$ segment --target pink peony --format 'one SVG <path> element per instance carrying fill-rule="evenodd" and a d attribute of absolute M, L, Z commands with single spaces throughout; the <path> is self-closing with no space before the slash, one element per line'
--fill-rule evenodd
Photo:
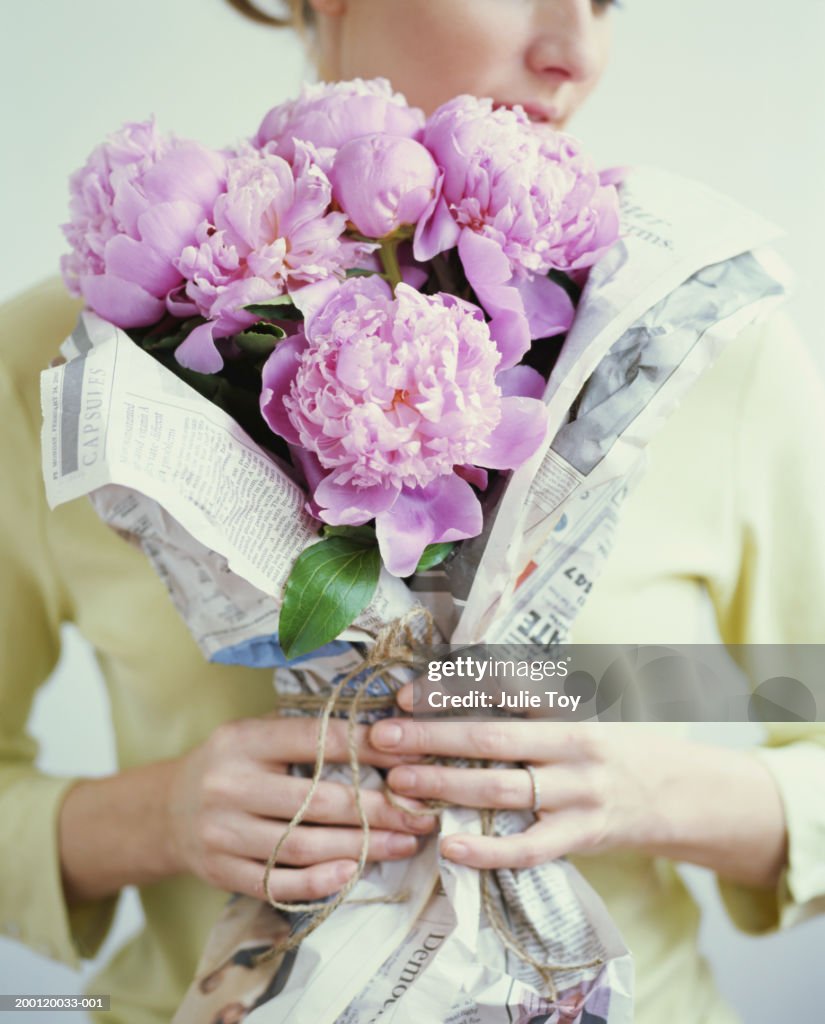
<path fill-rule="evenodd" d="M 256 143 L 291 161 L 295 154 L 295 143 L 300 140 L 309 143 L 318 151 L 318 159 L 325 170 L 329 171 L 336 151 L 348 142 L 366 135 L 380 133 L 411 138 L 418 137 L 424 124 L 424 113 L 418 109 L 409 107 L 403 95 L 394 92 L 387 79 L 355 80 L 331 84 L 321 83 L 306 85 L 298 98 L 275 107 L 265 116 L 256 136 Z"/>
<path fill-rule="evenodd" d="M 429 152 L 416 141 L 404 137 L 376 134 L 350 140 L 336 154 L 330 174 L 335 200 L 346 213 L 349 220 L 362 235 L 378 239 L 387 236 L 403 225 L 415 225 L 433 204 L 438 184 L 439 172 Z"/>
<path fill-rule="evenodd" d="M 358 525 L 374 519 L 383 562 L 395 576 L 412 574 L 427 544 L 476 536 L 482 528 L 481 509 L 464 467 L 514 468 L 524 462 L 540 445 L 547 427 L 543 403 L 523 394 L 535 391 L 534 373 L 521 367 L 521 394 L 513 394 L 513 380 L 498 380 L 500 357 L 480 309 L 447 295 L 424 296 L 403 283 L 393 292 L 381 279 L 352 279 L 311 298 L 305 309 L 305 333 L 280 342 L 264 368 L 261 407 L 269 426 L 289 443 L 311 451 L 324 475 L 312 496 L 323 520 L 334 525 Z"/>
<path fill-rule="evenodd" d="M 195 312 L 209 322 L 195 329 L 175 353 L 182 365 L 203 372 L 217 372 L 224 363 L 214 341 L 234 334 L 253 324 L 258 317 L 245 311 L 244 305 L 263 303 L 301 286 L 340 274 L 360 260 L 368 249 L 340 237 L 347 226 L 344 213 L 330 211 L 331 187 L 325 173 L 314 163 L 307 147 L 297 147 L 294 167 L 278 156 L 249 147 L 228 161 L 226 190 L 215 202 L 214 215 L 197 226 L 197 243 L 185 249 L 176 264 L 186 281 L 185 294 Z"/>
<path fill-rule="evenodd" d="M 601 185 L 598 173 L 572 137 L 559 132 L 536 130 L 521 107 L 493 109 L 492 100 L 461 96 L 440 107 L 427 122 L 422 140 L 444 172 L 443 199 L 454 223 L 452 245 L 463 228 L 493 240 L 506 255 L 514 271 L 544 275 L 552 268 L 567 271 L 592 265 L 618 237 L 618 205 L 615 187 Z"/>
<path fill-rule="evenodd" d="M 444 173 L 442 195 L 429 217 L 417 226 L 415 255 L 421 262 L 457 245 L 467 277 L 491 318 L 493 334 L 511 366 L 528 350 L 531 338 L 554 336 L 570 327 L 574 311 L 566 292 L 546 277 L 551 269 L 570 271 L 591 266 L 619 235 L 618 197 L 614 186 L 603 186 L 592 164 L 580 151 L 574 139 L 561 133 L 537 130 L 520 107 L 494 109 L 492 101 L 462 96 L 440 107 L 427 122 L 422 140 Z"/>
<path fill-rule="evenodd" d="M 71 221 L 62 227 L 73 250 L 60 261 L 65 283 L 71 294 L 81 295 L 94 311 L 122 328 L 154 324 L 164 315 L 166 296 L 183 282 L 175 262 L 185 247 L 194 241 L 197 224 L 211 213 L 213 202 L 223 186 L 225 163 L 223 156 L 196 143 L 159 134 L 153 121 L 126 125 L 93 151 L 83 168 L 71 175 Z"/>

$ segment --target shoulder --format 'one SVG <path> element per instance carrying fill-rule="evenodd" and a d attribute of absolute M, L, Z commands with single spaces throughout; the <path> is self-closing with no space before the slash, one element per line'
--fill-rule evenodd
<path fill-rule="evenodd" d="M 57 354 L 60 344 L 74 327 L 82 303 L 68 294 L 59 278 L 54 277 L 32 287 L 0 305 L 0 378 L 3 388 L 18 397 L 35 423 L 39 422 L 39 374 Z"/>

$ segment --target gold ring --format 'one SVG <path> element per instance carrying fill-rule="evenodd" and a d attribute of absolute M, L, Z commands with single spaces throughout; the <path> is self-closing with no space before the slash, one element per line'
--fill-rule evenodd
<path fill-rule="evenodd" d="M 531 810 L 535 815 L 541 808 L 541 792 L 535 769 L 530 765 L 525 765 L 524 767 L 529 776 L 531 784 L 533 800 Z"/>

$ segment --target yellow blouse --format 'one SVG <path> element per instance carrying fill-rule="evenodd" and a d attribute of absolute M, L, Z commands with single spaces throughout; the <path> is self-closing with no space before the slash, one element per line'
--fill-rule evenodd
<path fill-rule="evenodd" d="M 73 779 L 47 776 L 34 768 L 36 745 L 25 730 L 34 696 L 57 662 L 60 623 L 72 620 L 95 648 L 108 692 L 119 763 L 126 767 L 179 755 L 200 742 L 224 720 L 267 713 L 275 707 L 270 671 L 206 664 L 145 558 L 98 521 L 89 503 L 79 500 L 50 513 L 44 500 L 40 469 L 38 377 L 74 324 L 77 307 L 54 280 L 5 305 L 0 316 L 0 387 L 5 435 L 0 454 L 4 494 L 0 507 L 3 576 L 0 603 L 0 930 L 71 966 L 96 954 L 112 921 L 115 897 L 69 911 L 61 890 L 56 831 L 57 809 Z M 626 504 L 616 548 L 576 627 L 577 642 L 685 643 L 699 641 L 708 592 L 725 642 L 795 643 L 825 641 L 825 529 L 820 521 L 825 504 L 825 395 L 810 361 L 786 321 L 744 333 L 702 379 L 651 446 L 649 471 Z M 670 862 L 626 852 L 573 860 L 607 903 L 636 960 L 638 1024 L 721 1024 L 735 1020 L 721 1001 L 697 949 L 698 910 Z M 140 888 L 146 928 L 127 943 L 89 984 L 87 991 L 112 994 L 111 1012 L 95 1014 L 101 1024 L 167 1024 L 191 979 L 207 934 L 227 896 L 193 877 L 181 876 Z M 782 790 L 790 833 L 790 863 L 776 894 L 723 884 L 722 892 L 734 920 L 747 931 L 767 931 L 825 908 L 825 727 L 788 725 L 772 727 L 763 756 Z"/>

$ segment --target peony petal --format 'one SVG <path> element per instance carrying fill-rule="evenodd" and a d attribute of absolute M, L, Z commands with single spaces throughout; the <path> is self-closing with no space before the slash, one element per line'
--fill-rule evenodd
<path fill-rule="evenodd" d="M 495 289 L 499 286 L 511 284 L 512 278 L 512 267 L 506 255 L 498 244 L 491 239 L 466 228 L 461 234 L 458 244 L 461 261 L 468 279 L 482 302 L 487 294 L 496 295 Z M 511 297 L 511 304 L 499 303 L 504 308 L 517 308 L 517 300 Z M 506 292 L 500 298 L 505 299 L 509 297 Z"/>
<path fill-rule="evenodd" d="M 515 469 L 524 463 L 537 451 L 544 441 L 547 433 L 547 411 L 544 403 L 531 398 L 508 397 L 501 400 L 502 419 L 489 437 L 486 448 L 476 457 L 479 464 L 492 469 Z"/>
<path fill-rule="evenodd" d="M 149 326 L 159 321 L 163 316 L 165 307 L 163 301 L 150 294 L 138 284 L 112 274 L 82 276 L 79 283 L 83 297 L 92 310 L 105 319 L 122 328 Z"/>
<path fill-rule="evenodd" d="M 469 483 L 454 474 L 441 477 L 426 487 L 410 488 L 404 487 L 392 507 L 376 516 L 376 531 L 383 562 L 390 573 L 399 577 L 410 576 L 414 571 L 427 544 L 460 540 L 479 535 L 483 525 L 481 506 Z"/>
<path fill-rule="evenodd" d="M 293 445 L 300 445 L 300 438 L 288 415 L 284 402 L 300 364 L 300 358 L 308 343 L 304 333 L 299 333 L 283 340 L 278 344 L 264 365 L 262 372 L 263 385 L 260 400 L 261 411 L 264 419 L 272 430 Z"/>
<path fill-rule="evenodd" d="M 620 235 L 621 229 L 621 219 L 618 193 L 615 187 L 611 186 L 601 189 L 593 204 L 593 208 L 597 221 L 597 229 L 590 243 L 592 252 L 584 255 L 574 263 L 571 269 L 579 269 L 594 265 L 601 257 L 615 242 Z"/>
<path fill-rule="evenodd" d="M 616 186 L 622 185 L 632 168 L 627 165 L 618 165 L 613 167 L 602 169 L 599 173 L 599 181 L 602 187 L 613 185 Z"/>
<path fill-rule="evenodd" d="M 497 243 L 466 228 L 461 234 L 459 242 L 459 254 L 468 280 L 491 319 L 490 332 L 501 354 L 501 369 L 515 365 L 530 348 L 530 331 L 521 296 L 512 283 L 512 272 L 509 260 Z"/>
<path fill-rule="evenodd" d="M 519 279 L 515 284 L 523 302 L 532 339 L 551 338 L 569 330 L 575 314 L 575 308 L 568 294 L 559 284 L 547 277 L 537 275 L 532 280 L 527 278 Z"/>
<path fill-rule="evenodd" d="M 485 491 L 488 485 L 488 474 L 486 470 L 476 466 L 470 465 L 464 465 L 454 467 L 455 474 L 480 490 Z"/>
<path fill-rule="evenodd" d="M 506 310 L 493 313 L 489 325 L 490 334 L 501 356 L 501 369 L 513 367 L 529 350 L 531 340 L 528 322 L 524 313 L 511 310 Z"/>
<path fill-rule="evenodd" d="M 170 261 L 179 256 L 186 246 L 194 243 L 196 229 L 203 218 L 200 208 L 194 203 L 183 201 L 157 203 L 141 213 L 137 222 L 139 236 L 142 241 L 164 256 Z"/>
<path fill-rule="evenodd" d="M 503 397 L 515 396 L 542 399 L 546 388 L 545 380 L 538 371 L 528 366 L 520 365 L 503 371 L 496 376 L 496 383 L 501 390 Z"/>
<path fill-rule="evenodd" d="M 376 133 L 414 138 L 419 135 L 424 123 L 423 111 L 408 107 L 402 97 L 393 95 L 389 83 L 382 79 L 376 79 L 368 82 L 356 81 L 311 87 L 298 100 L 279 105 L 268 112 L 259 128 L 256 141 L 260 147 L 271 141 L 282 156 L 292 161 L 297 139 L 309 142 L 321 150 L 325 170 L 339 148 L 351 140 Z"/>
<path fill-rule="evenodd" d="M 166 308 L 171 315 L 181 319 L 186 319 L 198 315 L 198 308 L 196 304 L 186 296 L 185 289 L 181 288 L 174 291 L 166 296 Z"/>
<path fill-rule="evenodd" d="M 334 474 L 330 474 L 316 488 L 314 498 L 320 509 L 320 519 L 332 525 L 361 525 L 387 511 L 397 501 L 399 491 L 397 487 L 379 485 L 361 488 L 351 483 L 342 484 L 335 481 Z"/>
<path fill-rule="evenodd" d="M 185 368 L 201 373 L 210 374 L 219 372 L 224 365 L 222 357 L 215 344 L 214 333 L 215 326 L 214 322 L 208 322 L 193 329 L 185 340 L 175 351 L 175 357 L 178 363 Z"/>
<path fill-rule="evenodd" d="M 303 476 L 306 490 L 309 495 L 313 495 L 316 489 L 327 473 L 321 464 L 316 454 L 304 448 L 299 444 L 289 444 L 289 450 L 293 463 L 300 471 Z M 320 519 L 320 508 L 312 497 L 305 506 L 306 510 L 316 519 Z"/>
<path fill-rule="evenodd" d="M 312 321 L 323 309 L 336 293 L 341 283 L 332 277 L 324 280 L 290 291 L 290 297 L 295 306 L 300 310 L 304 317 L 306 328 L 309 329 Z"/>
<path fill-rule="evenodd" d="M 400 268 L 403 282 L 416 290 L 420 290 L 429 277 L 428 272 L 422 268 L 418 266 L 410 264 L 401 264 Z"/>
<path fill-rule="evenodd" d="M 107 242 L 104 253 L 104 257 L 107 269 L 112 275 L 137 284 L 157 298 L 162 298 L 182 282 L 182 278 L 169 259 L 149 245 L 123 235 L 117 235 Z"/>
<path fill-rule="evenodd" d="M 226 172 L 226 158 L 221 154 L 192 141 L 181 141 L 142 176 L 142 186 L 149 203 L 172 201 L 184 198 L 198 204 L 205 212 L 211 209 L 220 191 Z"/>
<path fill-rule="evenodd" d="M 122 230 L 132 236 L 137 235 L 137 223 L 140 216 L 149 206 L 145 197 L 135 186 L 131 181 L 121 180 L 116 184 L 112 205 L 112 211 Z"/>
<path fill-rule="evenodd" d="M 433 205 L 432 210 L 424 214 L 416 227 L 413 250 L 416 259 L 420 262 L 427 262 L 437 255 L 456 246 L 461 234 L 461 230 L 455 220 L 445 200 L 440 195 Z M 437 194 L 440 189 L 440 178 Z"/>
<path fill-rule="evenodd" d="M 222 288 L 216 299 L 211 303 L 210 318 L 217 322 L 216 334 L 220 337 L 238 333 L 255 323 L 259 319 L 256 315 L 245 310 L 245 306 L 257 303 L 266 303 L 279 295 L 272 283 L 256 277 L 235 279 Z"/>

